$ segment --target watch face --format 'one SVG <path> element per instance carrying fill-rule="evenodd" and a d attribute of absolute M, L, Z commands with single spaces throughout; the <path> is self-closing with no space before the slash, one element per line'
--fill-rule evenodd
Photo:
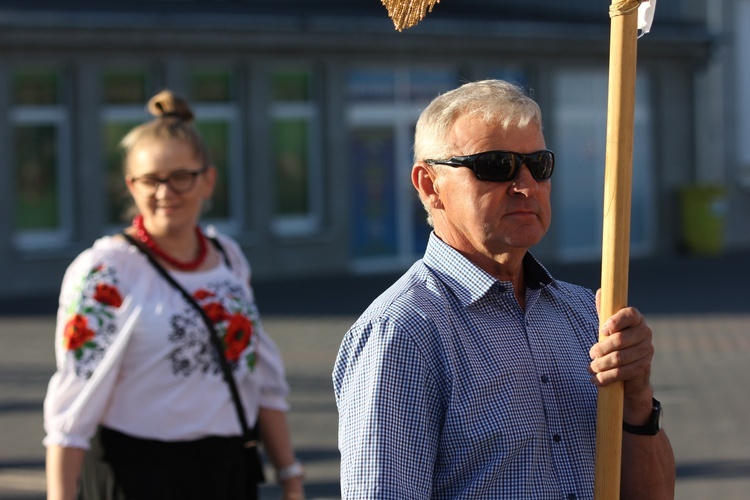
<path fill-rule="evenodd" d="M 656 434 L 662 428 L 663 420 L 663 410 L 661 404 L 656 400 L 653 410 L 656 414 L 656 418 L 654 423 Z"/>

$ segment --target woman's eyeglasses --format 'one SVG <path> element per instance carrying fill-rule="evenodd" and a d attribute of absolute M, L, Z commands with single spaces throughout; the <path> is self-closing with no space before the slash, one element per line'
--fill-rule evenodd
<path fill-rule="evenodd" d="M 153 196 L 156 192 L 161 184 L 166 184 L 169 189 L 179 194 L 184 194 L 193 189 L 197 176 L 205 172 L 207 169 L 207 166 L 195 171 L 179 171 L 171 173 L 165 177 L 161 177 L 153 175 L 146 175 L 139 177 L 131 177 L 130 181 L 140 194 L 144 196 Z"/>
<path fill-rule="evenodd" d="M 426 159 L 426 163 L 433 165 L 445 165 L 453 167 L 465 167 L 471 169 L 479 180 L 495 182 L 507 182 L 515 180 L 523 164 L 527 166 L 533 178 L 538 181 L 548 180 L 552 175 L 554 168 L 554 152 L 547 150 L 542 150 L 530 153 L 519 153 L 510 151 L 499 150 L 485 152 L 464 156 L 458 156 L 447 159 Z"/>

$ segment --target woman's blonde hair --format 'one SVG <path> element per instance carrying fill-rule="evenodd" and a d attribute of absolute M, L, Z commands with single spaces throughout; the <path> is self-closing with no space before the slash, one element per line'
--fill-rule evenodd
<path fill-rule="evenodd" d="M 186 100 L 178 96 L 169 90 L 163 90 L 151 98 L 148 103 L 147 108 L 153 119 L 135 127 L 121 140 L 120 145 L 124 153 L 124 159 L 123 168 L 127 174 L 128 157 L 132 149 L 140 142 L 146 140 L 175 140 L 186 144 L 191 147 L 196 157 L 203 167 L 211 165 L 210 155 L 202 137 L 193 124 L 195 115 Z"/>
<path fill-rule="evenodd" d="M 123 155 L 122 162 L 123 173 L 127 176 L 129 156 L 134 147 L 143 141 L 178 141 L 191 148 L 195 157 L 204 168 L 212 165 L 207 147 L 202 137 L 193 124 L 194 120 L 194 114 L 186 100 L 178 96 L 169 90 L 163 90 L 151 98 L 147 105 L 147 109 L 154 118 L 131 129 L 119 143 Z M 137 209 L 128 192 L 123 186 L 121 198 L 125 202 L 121 216 L 124 220 L 128 220 L 137 214 Z M 204 206 L 208 207 L 208 200 Z"/>

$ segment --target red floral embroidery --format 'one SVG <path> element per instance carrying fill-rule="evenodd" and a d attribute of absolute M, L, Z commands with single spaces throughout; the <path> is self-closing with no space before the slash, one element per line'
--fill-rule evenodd
<path fill-rule="evenodd" d="M 246 299 L 242 286 L 229 281 L 219 281 L 193 291 L 192 296 L 200 306 L 208 322 L 213 325 L 221 342 L 224 357 L 230 364 L 232 370 L 240 369 L 241 364 L 254 371 L 256 363 L 254 336 L 255 321 L 257 310 L 252 302 Z M 216 357 L 204 355 L 212 348 L 206 344 L 209 340 L 200 319 L 189 313 L 174 315 L 171 321 L 174 333 L 170 339 L 176 346 L 170 358 L 172 362 L 172 369 L 175 374 L 189 375 L 196 370 L 218 370 Z"/>
<path fill-rule="evenodd" d="M 77 314 L 69 320 L 64 329 L 63 346 L 68 350 L 77 350 L 94 337 L 95 332 L 88 327 L 88 322 L 87 317 Z"/>
<path fill-rule="evenodd" d="M 207 298 L 216 296 L 214 295 L 216 294 L 212 292 L 204 289 L 200 289 L 196 291 L 195 291 L 193 295 L 194 298 L 199 301 L 205 300 Z"/>
<path fill-rule="evenodd" d="M 229 319 L 229 323 L 224 337 L 225 347 L 225 357 L 230 361 L 236 362 L 239 358 L 241 354 L 250 342 L 253 331 L 253 326 L 251 321 L 245 316 L 239 313 L 235 313 Z"/>
<path fill-rule="evenodd" d="M 76 372 L 86 377 L 90 376 L 93 367 L 99 361 L 111 338 L 115 321 L 115 310 L 123 305 L 123 297 L 117 286 L 118 281 L 114 271 L 103 263 L 98 263 L 88 272 L 78 290 L 81 294 L 77 301 L 71 303 L 68 309 L 69 319 L 63 328 L 62 341 L 63 347 L 68 351 L 73 352 L 79 363 L 76 367 Z"/>
<path fill-rule="evenodd" d="M 221 303 L 217 302 L 212 302 L 202 306 L 212 323 L 216 324 L 228 319 L 229 315 L 228 314 Z"/>
<path fill-rule="evenodd" d="M 94 297 L 95 300 L 105 305 L 119 308 L 122 304 L 123 300 L 117 288 L 104 283 L 100 283 L 96 285 Z"/>

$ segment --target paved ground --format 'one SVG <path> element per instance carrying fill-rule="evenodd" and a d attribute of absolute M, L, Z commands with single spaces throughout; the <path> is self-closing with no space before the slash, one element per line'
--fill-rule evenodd
<path fill-rule="evenodd" d="M 717 499 L 737 500 L 750 498 L 750 380 L 750 294 L 742 288 L 750 279 L 750 253 L 739 253 L 716 258 L 685 257 L 667 260 L 634 261 L 631 265 L 630 302 L 644 310 L 655 333 L 656 354 L 653 381 L 666 412 L 666 427 L 674 446 L 678 467 L 677 500 Z M 393 280 L 393 276 L 354 278 L 336 277 L 256 284 L 256 289 L 266 327 L 282 349 L 293 391 L 291 421 L 297 450 L 308 471 L 307 491 L 310 498 L 338 498 L 338 453 L 336 447 L 336 413 L 330 382 L 331 369 L 341 337 L 367 303 Z M 32 302 L 26 300 L 0 301 L 0 499 L 44 499 L 41 403 L 53 367 L 52 340 L 54 298 L 48 297 Z M 552 270 L 556 277 L 598 287 L 598 266 L 594 265 L 556 266 Z M 263 499 L 277 498 L 278 489 L 264 488 Z"/>

